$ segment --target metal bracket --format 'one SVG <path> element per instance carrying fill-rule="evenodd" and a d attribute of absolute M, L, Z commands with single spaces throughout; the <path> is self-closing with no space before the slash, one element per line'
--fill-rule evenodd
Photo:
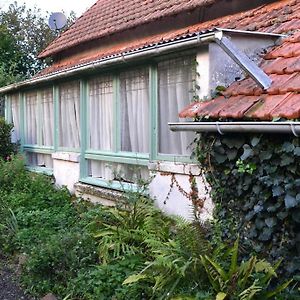
<path fill-rule="evenodd" d="M 215 32 L 215 41 L 234 61 L 261 87 L 266 90 L 271 86 L 272 81 L 266 73 L 261 69 L 243 52 L 239 49 L 225 36 L 222 31 Z"/>

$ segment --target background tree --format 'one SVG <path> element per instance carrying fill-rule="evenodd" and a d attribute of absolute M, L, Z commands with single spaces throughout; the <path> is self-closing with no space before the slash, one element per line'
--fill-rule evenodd
<path fill-rule="evenodd" d="M 60 34 L 60 32 L 51 30 L 48 25 L 47 19 L 42 14 L 40 9 L 36 7 L 33 9 L 28 9 L 24 3 L 19 7 L 16 1 L 9 6 L 8 10 L 0 12 L 0 86 L 29 78 L 46 66 L 51 63 L 51 60 L 41 60 L 37 58 L 38 54 L 52 41 Z M 75 13 L 72 11 L 68 18 L 66 29 L 73 23 L 76 18 Z"/>

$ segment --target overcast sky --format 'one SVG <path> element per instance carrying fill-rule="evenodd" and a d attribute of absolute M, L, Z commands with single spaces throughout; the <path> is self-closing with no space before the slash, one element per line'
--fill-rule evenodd
<path fill-rule="evenodd" d="M 46 16 L 46 14 L 47 10 L 49 13 L 54 12 L 59 12 L 63 11 L 67 14 L 69 14 L 72 9 L 75 13 L 78 18 L 82 13 L 86 11 L 86 9 L 93 5 L 98 0 L 19 0 L 21 1 L 17 1 L 18 5 L 25 3 L 27 8 L 32 8 L 36 5 L 37 7 L 42 9 Z M 14 0 L 0 0 L 0 8 L 2 9 L 6 9 L 9 5 L 9 4 L 14 2 Z"/>

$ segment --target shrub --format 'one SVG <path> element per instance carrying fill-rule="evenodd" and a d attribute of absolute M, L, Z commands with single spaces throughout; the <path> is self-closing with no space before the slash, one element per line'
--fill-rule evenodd
<path fill-rule="evenodd" d="M 265 258 L 269 261 L 275 262 L 282 258 L 281 271 L 286 276 L 300 274 L 300 166 L 299 162 L 300 150 L 300 139 L 287 135 L 253 135 L 253 134 L 214 136 L 207 134 L 202 134 L 197 147 L 197 157 L 206 172 L 207 178 L 212 188 L 212 196 L 216 205 L 215 220 L 217 231 L 212 235 L 216 242 L 215 236 L 219 235 L 219 240 L 234 240 L 238 232 L 241 236 L 240 242 L 244 250 L 244 258 L 248 259 L 251 252 Z"/>
<path fill-rule="evenodd" d="M 48 236 L 47 240 L 33 247 L 30 252 L 24 270 L 22 278 L 23 283 L 25 283 L 28 289 L 35 294 L 44 294 L 51 291 L 59 295 L 64 295 L 69 281 L 73 278 L 76 278 L 78 272 L 83 269 L 86 269 L 97 263 L 97 255 L 95 241 L 90 235 L 81 228 L 74 227 L 70 230 L 62 230 L 56 234 Z M 40 284 L 41 282 L 45 284 Z"/>
<path fill-rule="evenodd" d="M 137 283 L 127 286 L 122 285 L 123 281 L 130 275 L 140 269 L 144 263 L 144 259 L 138 255 L 127 256 L 120 260 L 114 261 L 109 264 L 100 265 L 84 269 L 79 272 L 77 277 L 71 280 L 66 291 L 72 297 L 70 298 L 92 300 L 97 299 L 101 300 L 112 299 L 118 299 L 131 300 L 136 299 L 138 300 L 149 299 L 151 294 L 151 285 L 146 283 L 142 284 Z"/>
<path fill-rule="evenodd" d="M 13 125 L 9 124 L 8 125 L 4 119 L 5 118 L 0 117 L 0 158 L 4 160 L 8 160 L 13 153 L 15 153 L 16 148 L 14 144 L 11 141 L 11 131 L 13 127 Z"/>

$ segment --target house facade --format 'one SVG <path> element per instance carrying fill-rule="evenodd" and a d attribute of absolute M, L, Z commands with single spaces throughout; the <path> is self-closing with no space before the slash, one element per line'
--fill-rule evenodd
<path fill-rule="evenodd" d="M 73 192 L 91 200 L 99 200 L 108 205 L 114 204 L 123 190 L 137 190 L 140 182 L 149 182 L 149 192 L 156 200 L 159 207 L 172 214 L 178 214 L 188 217 L 192 214 L 191 181 L 196 182 L 199 199 L 203 199 L 204 207 L 200 207 L 203 214 L 209 214 L 211 209 L 206 186 L 199 167 L 192 157 L 193 132 L 173 132 L 169 130 L 168 122 L 180 122 L 186 117 L 194 118 L 196 114 L 185 114 L 180 118 L 177 114 L 196 100 L 209 100 L 219 86 L 226 87 L 236 81 L 244 78 L 253 66 L 260 63 L 262 53 L 273 47 L 290 31 L 299 24 L 300 1 L 291 0 L 279 1 L 266 1 L 256 0 L 246 4 L 241 1 L 170 1 L 109 1 L 99 0 L 66 31 L 62 34 L 40 54 L 40 58 L 52 57 L 53 64 L 29 80 L 2 88 L 0 93 L 6 97 L 6 119 L 14 124 L 13 140 L 19 140 L 29 168 L 34 171 L 53 174 L 58 185 L 65 185 Z M 261 81 L 259 75 L 254 86 Z"/>

